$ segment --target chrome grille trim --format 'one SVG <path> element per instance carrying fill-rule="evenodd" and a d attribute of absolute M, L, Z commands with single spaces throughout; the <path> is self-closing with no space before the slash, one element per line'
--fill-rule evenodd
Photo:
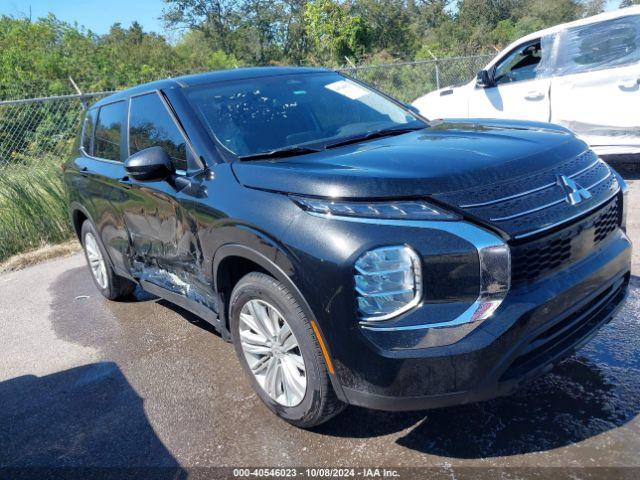
<path fill-rule="evenodd" d="M 470 204 L 460 205 L 459 208 L 473 208 L 492 205 L 506 201 L 522 197 L 557 185 L 556 182 L 552 182 L 539 187 L 516 194 L 485 202 Z M 597 158 L 596 160 L 586 167 L 568 176 L 569 178 L 573 178 L 586 172 L 593 168 L 600 163 L 604 163 L 601 159 Z"/>
<path fill-rule="evenodd" d="M 558 200 L 551 202 L 541 206 L 514 214 L 509 216 L 490 218 L 491 221 L 502 221 L 511 220 L 517 218 L 546 209 L 559 204 L 566 200 L 564 197 Z M 608 171 L 606 176 L 586 188 L 586 190 L 590 190 L 594 188 L 606 180 L 610 178 L 612 174 L 611 169 L 607 166 Z M 554 183 L 553 185 L 558 185 Z"/>
<path fill-rule="evenodd" d="M 511 220 L 517 218 L 549 208 L 556 205 L 560 204 L 565 201 L 565 197 L 560 199 L 535 208 L 524 211 L 519 212 L 515 214 L 509 216 L 490 218 L 491 221 L 502 221 Z"/>
<path fill-rule="evenodd" d="M 589 211 L 581 212 L 567 218 L 564 218 L 560 221 L 550 225 L 543 227 L 539 229 L 527 232 L 523 234 L 516 235 L 514 238 L 517 239 L 521 239 L 529 237 L 557 227 L 561 225 L 576 219 L 577 218 L 588 215 L 596 210 L 608 202 L 615 197 L 619 193 L 620 189 L 618 187 L 614 193 L 592 207 Z"/>

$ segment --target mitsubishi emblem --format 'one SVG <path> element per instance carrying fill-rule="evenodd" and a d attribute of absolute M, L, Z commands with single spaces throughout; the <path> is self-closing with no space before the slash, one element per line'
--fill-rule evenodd
<path fill-rule="evenodd" d="M 564 175 L 557 175 L 557 184 L 562 188 L 565 194 L 567 203 L 573 205 L 577 205 L 592 197 L 591 193 L 589 191 L 578 184 L 570 178 Z"/>

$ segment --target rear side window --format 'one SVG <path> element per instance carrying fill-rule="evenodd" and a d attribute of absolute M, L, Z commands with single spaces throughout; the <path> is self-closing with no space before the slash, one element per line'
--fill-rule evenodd
<path fill-rule="evenodd" d="M 86 115 L 84 121 L 82 133 L 82 147 L 85 153 L 89 155 L 93 155 L 91 142 L 92 140 L 95 123 L 95 110 L 89 110 Z"/>
<path fill-rule="evenodd" d="M 564 75 L 611 68 L 632 64 L 640 61 L 640 15 L 633 15 L 573 28 L 566 31 L 563 36 L 561 54 L 558 63 L 558 75 Z"/>
<path fill-rule="evenodd" d="M 126 118 L 126 103 L 123 101 L 118 102 L 101 107 L 98 114 L 98 118 L 95 130 L 94 147 L 94 151 L 93 155 L 100 158 L 119 161 L 121 160 L 120 152 L 121 138 L 121 130 Z"/>
<path fill-rule="evenodd" d="M 177 170 L 187 170 L 186 142 L 183 136 L 158 94 L 156 92 L 132 98 L 129 123 L 129 137 L 130 153 L 133 154 L 141 150 L 154 146 L 160 146 L 167 152 Z"/>

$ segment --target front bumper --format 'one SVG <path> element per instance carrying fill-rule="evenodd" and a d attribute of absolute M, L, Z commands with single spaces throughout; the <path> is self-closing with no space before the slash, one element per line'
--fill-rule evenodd
<path fill-rule="evenodd" d="M 624 301 L 629 279 L 631 246 L 625 234 L 620 229 L 596 251 L 569 267 L 534 283 L 512 288 L 497 312 L 461 340 L 448 346 L 420 349 L 420 332 L 376 332 L 361 330 L 358 338 L 351 341 L 352 354 L 338 362 L 338 374 L 346 402 L 356 405 L 382 410 L 413 410 L 474 402 L 508 394 L 524 382 L 548 371 L 553 365 L 573 352 L 593 337 L 602 326 L 611 320 Z"/>

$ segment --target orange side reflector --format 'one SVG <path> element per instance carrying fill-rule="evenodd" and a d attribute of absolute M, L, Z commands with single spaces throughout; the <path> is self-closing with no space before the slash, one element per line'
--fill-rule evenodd
<path fill-rule="evenodd" d="M 311 320 L 310 322 L 313 330 L 317 339 L 324 357 L 329 373 L 333 375 L 335 373 L 332 362 L 330 358 L 329 354 L 322 337 L 318 328 L 314 320 Z"/>

